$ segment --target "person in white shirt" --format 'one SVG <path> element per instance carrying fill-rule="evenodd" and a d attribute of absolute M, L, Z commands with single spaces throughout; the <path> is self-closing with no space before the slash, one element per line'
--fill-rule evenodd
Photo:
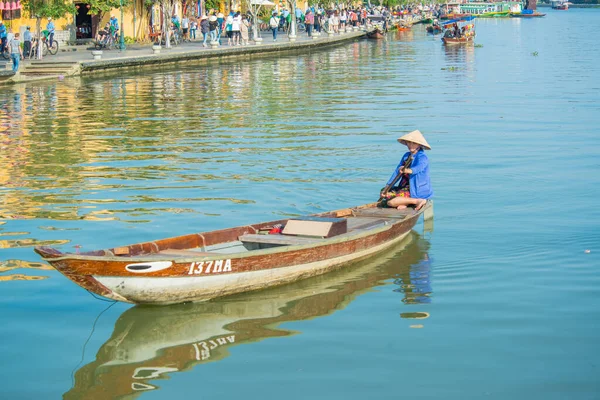
<path fill-rule="evenodd" d="M 183 36 L 183 41 L 189 41 L 189 29 L 190 23 L 189 19 L 185 14 L 182 19 L 181 24 Z"/>
<path fill-rule="evenodd" d="M 234 15 L 232 23 L 233 42 L 233 46 L 240 45 L 240 33 L 241 28 L 242 18 L 239 11 Z"/>

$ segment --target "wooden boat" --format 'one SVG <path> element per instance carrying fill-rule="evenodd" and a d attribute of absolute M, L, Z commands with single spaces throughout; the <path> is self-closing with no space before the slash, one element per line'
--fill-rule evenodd
<path fill-rule="evenodd" d="M 458 38 L 450 37 L 443 37 L 442 40 L 444 44 L 449 45 L 463 44 L 472 43 L 474 38 L 472 37 L 462 37 Z"/>
<path fill-rule="evenodd" d="M 404 26 L 398 25 L 397 28 L 398 31 L 407 31 L 411 30 L 411 27 L 409 26 Z"/>
<path fill-rule="evenodd" d="M 380 28 L 377 27 L 373 30 L 366 33 L 367 37 L 371 39 L 383 39 L 385 38 L 385 34 L 384 33 Z"/>
<path fill-rule="evenodd" d="M 36 247 L 35 251 L 56 269 L 77 284 L 89 291 L 114 300 L 142 304 L 170 304 L 203 300 L 280 285 L 328 272 L 350 262 L 370 256 L 402 240 L 413 228 L 422 213 L 432 216 L 432 204 L 429 200 L 419 211 L 409 208 L 402 210 L 377 208 L 376 203 L 299 218 L 280 220 L 182 236 L 102 250 L 83 252 L 79 254 L 63 253 L 56 249 L 47 247 Z M 279 224 L 286 225 L 281 234 L 264 234 Z"/>

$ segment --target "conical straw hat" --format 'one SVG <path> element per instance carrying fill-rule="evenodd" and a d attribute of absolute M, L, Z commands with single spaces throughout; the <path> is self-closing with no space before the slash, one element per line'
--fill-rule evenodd
<path fill-rule="evenodd" d="M 431 148 L 420 131 L 419 130 L 415 130 L 397 139 L 399 143 L 406 145 L 406 142 L 411 142 L 416 143 L 422 146 L 424 149 L 431 150 Z"/>

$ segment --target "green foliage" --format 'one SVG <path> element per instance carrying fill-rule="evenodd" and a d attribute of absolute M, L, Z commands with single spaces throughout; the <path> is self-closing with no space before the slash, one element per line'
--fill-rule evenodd
<path fill-rule="evenodd" d="M 127 44 L 131 44 L 136 43 L 136 39 L 132 37 L 126 36 L 124 38 L 124 42 Z"/>
<path fill-rule="evenodd" d="M 88 0 L 90 7 L 88 14 L 93 15 L 102 15 L 114 9 L 119 9 L 121 6 L 126 7 L 131 4 L 131 0 Z"/>
<path fill-rule="evenodd" d="M 217 0 L 206 0 L 205 3 L 205 9 L 208 10 L 213 9 L 218 10 L 220 2 Z"/>
<path fill-rule="evenodd" d="M 77 11 L 73 2 L 68 0 L 23 0 L 22 5 L 23 9 L 28 11 L 32 19 L 33 18 L 44 18 L 51 17 L 55 19 L 61 18 L 68 14 L 72 14 Z"/>

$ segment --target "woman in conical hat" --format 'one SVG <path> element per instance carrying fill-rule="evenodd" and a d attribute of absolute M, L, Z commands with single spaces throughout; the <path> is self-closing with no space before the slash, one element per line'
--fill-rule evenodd
<path fill-rule="evenodd" d="M 386 199 L 387 207 L 393 207 L 399 209 L 405 208 L 408 206 L 414 206 L 416 210 L 420 210 L 433 195 L 429 173 L 429 162 L 424 150 L 431 150 L 431 148 L 419 130 L 415 130 L 397 139 L 402 144 L 406 145 L 409 151 L 405 153 L 387 183 L 386 188 L 395 181 L 399 182 L 389 191 L 383 190 L 381 194 L 382 198 Z M 400 180 L 397 179 L 399 174 L 401 175 Z"/>

